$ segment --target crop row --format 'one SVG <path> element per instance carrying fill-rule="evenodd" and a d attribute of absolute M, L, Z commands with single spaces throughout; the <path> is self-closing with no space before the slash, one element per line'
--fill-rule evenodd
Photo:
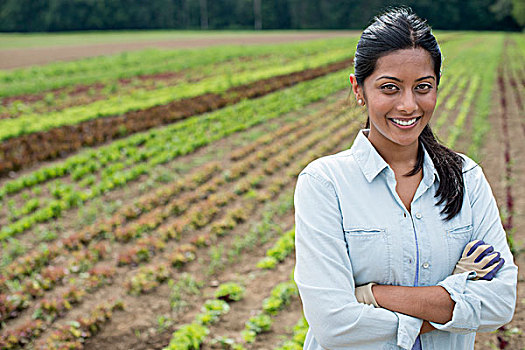
<path fill-rule="evenodd" d="M 189 221 L 183 218 L 175 222 L 182 223 L 198 228 L 208 224 L 221 203 L 216 202 L 217 198 L 221 201 L 225 200 L 215 196 L 212 202 L 208 203 L 211 199 L 188 213 Z M 166 279 L 165 274 L 165 269 L 158 269 L 141 271 L 128 282 L 128 287 L 130 292 L 137 293 L 143 292 L 143 289 L 148 290 L 157 283 Z M 193 254 L 192 247 L 183 246 L 175 250 L 169 259 L 173 265 L 178 266 L 188 261 L 188 254 Z M 218 232 L 217 228 L 225 229 L 229 228 L 237 222 L 246 220 L 246 214 L 240 217 L 233 210 L 214 230 L 212 225 L 212 232 Z M 165 239 L 176 238 L 173 235 L 178 233 L 173 229 L 178 227 L 180 231 L 178 234 L 187 231 L 184 227 L 176 224 L 168 228 L 167 230 L 165 226 L 159 228 L 160 237 L 165 237 Z M 153 252 L 151 249 L 162 247 L 162 242 L 162 238 L 156 238 L 156 241 L 161 244 L 153 245 L 142 251 L 139 255 L 144 254 L 149 257 Z M 196 239 L 192 240 L 192 244 L 197 247 L 209 240 L 209 237 L 196 237 Z M 278 193 L 283 184 L 282 179 L 278 178 L 274 185 L 270 185 L 269 189 L 276 185 L 278 186 L 272 191 L 272 196 Z M 292 154 L 300 153 L 300 149 L 295 149 Z M 138 242 L 138 246 L 143 245 L 145 241 L 143 240 Z M 310 143 L 306 143 L 306 147 L 313 142 L 306 139 Z M 199 221 L 195 222 L 196 217 Z M 224 227 L 225 222 L 228 226 Z M 158 224 L 154 225 L 149 227 L 154 227 Z"/>
<path fill-rule="evenodd" d="M 197 314 L 194 321 L 189 324 L 181 326 L 178 330 L 174 332 L 168 346 L 163 349 L 175 350 L 198 349 L 206 337 L 209 333 L 208 325 L 212 324 L 218 321 L 220 317 L 230 310 L 229 302 L 238 301 L 242 299 L 244 292 L 244 288 L 237 284 L 229 283 L 220 286 L 215 294 L 215 299 L 211 299 L 206 301 L 201 309 L 201 313 Z M 232 295 L 231 291 L 235 294 Z"/>
<path fill-rule="evenodd" d="M 309 326 L 303 315 L 300 320 L 296 324 L 293 328 L 293 333 L 291 339 L 287 340 L 280 346 L 273 350 L 302 350 L 306 336 Z"/>
<path fill-rule="evenodd" d="M 136 294 L 137 286 L 139 286 L 139 292 L 149 291 L 163 281 L 167 280 L 167 271 L 164 264 L 154 265 L 150 267 L 141 268 L 138 273 L 130 278 L 126 283 L 129 293 Z M 335 141 L 340 143 L 345 134 L 340 131 L 340 135 L 336 135 L 335 139 L 320 147 L 325 150 L 331 146 Z M 268 309 L 275 309 L 279 303 L 275 298 L 268 302 Z M 312 157 L 311 152 L 305 159 L 299 162 L 298 169 L 304 166 Z M 281 183 L 282 179 L 276 178 L 277 183 Z M 295 177 L 298 170 L 295 171 L 291 178 Z M 274 195 L 279 193 L 281 191 L 277 190 Z M 194 244 L 199 241 L 198 240 L 194 240 Z M 32 321 L 28 323 L 30 327 Z M 231 215 L 231 212 L 227 215 Z"/>
<path fill-rule="evenodd" d="M 88 174 L 88 172 L 95 172 L 98 170 L 103 170 L 101 174 L 102 178 L 111 176 L 119 178 L 123 170 L 124 164 L 132 164 L 135 159 L 118 159 L 118 156 L 123 157 L 122 152 L 118 152 L 117 157 L 107 158 L 101 162 L 94 159 L 86 164 L 78 167 L 72 172 L 70 177 L 73 182 L 77 182 L 79 186 L 85 187 L 85 189 L 73 189 L 72 185 L 63 185 L 57 181 L 50 188 L 55 199 L 63 199 L 67 202 L 71 202 L 70 198 L 78 197 L 83 198 L 88 194 L 93 192 L 93 186 L 96 188 L 94 173 Z M 41 206 L 46 204 L 45 197 L 40 194 L 42 191 L 39 186 L 31 188 L 33 193 L 38 193 L 40 198 L 31 198 L 30 196 L 20 210 L 11 209 L 11 218 L 16 218 L 13 212 L 21 212 L 29 206 L 35 209 L 29 213 L 37 211 Z M 267 135 L 262 142 L 268 143 L 273 139 L 287 133 L 292 129 L 318 118 L 316 115 L 311 115 L 292 125 L 283 128 L 277 133 Z M 6 184 L 5 189 L 13 194 L 25 186 L 29 186 L 36 181 L 36 176 L 21 178 L 17 181 Z M 160 153 L 155 162 L 148 163 L 149 167 L 155 166 L 160 158 L 165 159 L 165 154 L 162 154 L 163 150 L 155 149 L 157 142 L 153 145 L 145 144 L 146 150 L 141 150 L 141 154 L 149 148 L 154 148 L 148 153 L 153 156 L 155 152 Z M 246 153 L 250 151 L 250 148 L 246 149 L 241 148 L 238 152 L 234 152 L 234 154 Z M 170 144 L 162 143 L 161 147 L 165 148 Z M 165 140 L 158 138 L 154 140 L 161 142 Z M 125 148 L 128 153 L 133 152 L 129 148 Z M 145 160 L 149 157 L 139 157 Z M 250 147 L 257 147 L 255 143 Z M 112 161 L 116 163 L 111 164 L 107 163 Z M 169 148 L 165 151 L 170 152 Z M 8 203 L 13 200 L 7 200 Z M 165 141 L 170 143 L 170 140 Z M 35 207 L 35 200 L 37 205 Z"/>
<path fill-rule="evenodd" d="M 158 228 L 155 235 L 160 237 L 179 238 L 183 234 L 198 228 L 209 227 L 209 233 L 194 236 L 188 245 L 182 245 L 166 255 L 166 259 L 176 266 L 180 266 L 195 259 L 195 252 L 199 247 L 208 246 L 215 240 L 233 229 L 238 224 L 247 220 L 253 210 L 257 202 L 263 202 L 276 196 L 284 186 L 296 176 L 300 169 L 305 166 L 308 161 L 312 160 L 312 156 L 308 154 L 297 162 L 297 168 L 287 170 L 289 175 L 285 177 L 278 177 L 256 190 L 253 194 L 242 200 L 243 204 L 238 204 L 221 219 L 216 219 L 216 213 L 228 196 L 232 198 L 228 201 L 233 201 L 235 195 L 228 195 L 228 189 L 222 194 L 218 193 L 192 209 L 187 215 L 167 223 Z M 317 142 L 326 138 L 334 130 L 328 130 L 311 137 L 290 149 L 290 154 L 300 154 Z M 265 168 L 265 176 L 273 174 L 281 167 L 289 165 L 293 158 L 284 152 L 280 160 L 277 155 L 275 165 Z M 340 142 L 348 134 L 348 130 L 343 130 L 333 136 L 332 140 L 322 147 L 330 149 Z M 155 248 L 149 246 L 149 254 L 154 254 Z M 190 220 L 198 215 L 198 223 Z M 238 197 L 248 192 L 244 191 L 237 194 Z M 329 129 L 337 130 L 337 126 L 333 126 Z M 147 261 L 152 257 L 148 256 Z M 353 131 L 352 127 L 348 128 Z"/>
<path fill-rule="evenodd" d="M 136 76 L 133 80 L 125 79 L 109 84 L 97 83 L 91 86 L 77 86 L 70 90 L 69 94 L 62 90 L 38 95 L 21 96 L 21 100 L 13 100 L 15 96 L 3 100 L 5 107 L 0 105 L 0 119 L 26 118 L 32 115 L 41 115 L 44 119 L 47 114 L 58 115 L 72 108 L 88 107 L 95 102 L 98 110 L 104 110 L 105 103 L 100 101 L 135 97 L 135 104 L 153 91 L 158 91 L 169 87 L 173 89 L 178 85 L 195 88 L 205 80 L 209 82 L 221 77 L 227 82 L 226 86 L 233 86 L 235 77 L 250 71 L 254 72 L 271 69 L 271 67 L 285 66 L 299 62 L 316 61 L 321 54 L 326 55 L 326 52 L 311 52 L 300 56 L 296 51 L 292 58 L 290 54 L 285 57 L 277 52 L 263 56 L 241 57 L 231 60 L 213 63 L 191 69 L 186 69 L 182 71 L 168 71 L 153 75 Z M 177 100 L 186 96 L 176 94 Z M 302 69 L 316 66 L 307 64 Z"/>
<path fill-rule="evenodd" d="M 16 280 L 22 282 L 24 277 L 38 272 L 57 256 L 64 256 L 65 251 L 76 252 L 83 250 L 82 254 L 76 253 L 77 261 L 81 255 L 98 259 L 104 257 L 106 249 L 101 244 L 100 239 L 105 238 L 118 227 L 158 206 L 166 205 L 174 196 L 181 195 L 184 200 L 184 193 L 200 189 L 199 186 L 209 181 L 221 169 L 217 163 L 213 162 L 200 168 L 181 179 L 158 190 L 152 194 L 145 195 L 133 203 L 123 207 L 108 219 L 103 219 L 91 226 L 65 237 L 49 246 L 45 250 L 33 251 L 19 258 L 4 269 L 4 274 L 0 279 L 0 290 L 6 290 L 8 281 L 12 282 Z M 30 285 L 41 284 L 34 282 L 30 283 L 24 282 Z M 73 271 L 81 269 L 71 267 Z"/>
<path fill-rule="evenodd" d="M 278 263 L 284 261 L 286 257 L 292 253 L 295 247 L 294 238 L 295 240 L 295 227 L 281 236 L 277 241 L 266 253 L 266 257 L 262 259 L 257 263 L 257 267 L 264 269 L 271 269 L 275 268 Z"/>
<path fill-rule="evenodd" d="M 340 75 L 336 73 L 294 86 L 288 89 L 282 90 L 257 99 L 247 101 L 201 116 L 196 116 L 166 127 L 136 134 L 95 150 L 88 149 L 63 161 L 51 166 L 47 166 L 13 180 L 7 181 L 0 189 L 0 198 L 34 186 L 56 178 L 74 174 L 74 179 L 79 180 L 99 169 L 118 161 L 129 165 L 151 159 L 156 159 L 155 163 L 158 164 L 171 154 L 160 153 L 169 149 L 178 148 L 171 152 L 177 155 L 186 154 L 192 151 L 194 147 L 206 144 L 235 132 L 274 118 L 284 113 L 295 110 L 344 88 L 346 83 L 341 82 Z M 230 127 L 222 131 L 211 126 L 227 122 Z M 191 140 L 183 136 L 189 133 Z M 179 138 L 172 136 L 181 134 Z M 269 118 L 263 115 L 270 114 Z M 181 149 L 185 143 L 185 148 Z"/>
<path fill-rule="evenodd" d="M 479 90 L 479 83 L 481 80 L 479 76 L 475 75 L 472 77 L 468 88 L 459 107 L 459 110 L 456 116 L 449 133 L 446 144 L 450 148 L 454 148 L 454 146 L 459 137 L 464 130 L 464 125 L 469 114 L 472 114 L 471 109 L 473 105 L 474 98 L 476 97 Z"/>
<path fill-rule="evenodd" d="M 12 119 L 0 119 L 0 142 L 11 138 L 33 133 L 46 131 L 55 128 L 68 125 L 73 125 L 95 119 L 124 114 L 129 112 L 142 110 L 170 103 L 177 100 L 187 100 L 205 94 L 220 94 L 236 87 L 277 76 L 299 72 L 303 70 L 320 67 L 344 60 L 348 61 L 351 56 L 347 50 L 340 50 L 325 53 L 312 57 L 307 57 L 305 62 L 301 59 L 293 61 L 287 64 L 270 67 L 264 67 L 239 73 L 232 76 L 220 75 L 203 79 L 196 83 L 192 82 L 183 83 L 150 91 L 140 90 L 126 96 L 119 96 L 95 102 L 85 106 L 79 106 L 46 114 L 37 114 L 27 115 Z"/>
<path fill-rule="evenodd" d="M 5 269 L 4 281 L 13 279 L 31 272 L 36 272 L 48 262 L 61 252 L 62 246 L 70 250 L 76 250 L 83 246 L 87 246 L 92 240 L 120 227 L 128 221 L 135 219 L 157 207 L 167 205 L 175 196 L 182 195 L 182 201 L 176 205 L 181 206 L 189 204 L 187 196 L 183 196 L 184 191 L 192 191 L 210 180 L 212 175 L 216 174 L 223 170 L 218 163 L 210 163 L 187 176 L 171 184 L 166 185 L 151 194 L 147 194 L 137 199 L 131 204 L 122 207 L 109 219 L 101 221 L 82 231 L 65 238 L 51 245 L 47 249 L 36 252 L 32 252 L 20 258 Z M 292 124 L 283 126 L 271 134 L 264 135 L 254 142 L 240 149 L 231 155 L 236 158 L 235 162 L 240 161 L 250 153 L 255 152 L 254 145 L 258 147 L 266 146 L 286 136 L 291 130 L 295 130 L 294 135 L 300 136 L 316 127 L 322 120 L 321 115 L 326 113 L 331 115 L 333 110 L 337 110 L 342 106 L 338 102 L 335 106 L 313 114 Z M 197 191 L 209 192 L 209 184 Z M 230 171 L 229 178 L 236 175 Z M 264 154 L 264 149 L 259 149 L 260 153 Z M 245 167 L 236 165 L 237 169 Z"/>
<path fill-rule="evenodd" d="M 166 269 L 161 268 L 164 265 L 156 265 L 158 266 L 153 266 L 149 268 L 145 268 L 140 271 L 137 275 L 149 275 L 144 279 L 149 279 L 149 283 L 144 284 L 138 283 L 145 288 L 154 288 L 158 281 L 162 281 L 166 279 Z M 299 167 L 295 174 L 291 174 L 294 178 L 299 169 L 303 166 L 310 160 L 312 159 L 312 154 L 310 153 L 303 161 L 299 162 Z M 341 142 L 341 137 L 345 135 L 342 132 L 340 136 L 336 137 L 335 142 Z M 326 145 L 321 148 L 325 150 L 331 146 Z M 331 144 L 335 141 L 331 139 Z M 274 193 L 279 193 L 279 190 Z M 278 182 L 281 181 L 277 178 Z M 130 285 L 128 281 L 127 285 Z M 130 281 L 134 278 L 132 277 Z"/>
<path fill-rule="evenodd" d="M 38 345 L 37 349 L 45 350 L 82 349 L 84 340 L 98 332 L 103 324 L 111 318 L 113 311 L 125 309 L 122 301 L 115 301 L 105 302 L 96 306 L 90 314 L 84 317 L 80 317 L 59 328 L 44 342 Z M 16 330 L 7 332 L 0 336 L 0 349 L 13 350 L 22 348 L 29 343 L 42 332 L 45 327 L 43 320 L 36 320 L 20 326 Z"/>
<path fill-rule="evenodd" d="M 287 305 L 292 297 L 297 295 L 297 289 L 293 280 L 277 284 L 271 291 L 269 297 L 263 300 L 261 311 L 255 316 L 250 317 L 245 323 L 245 328 L 242 332 L 242 338 L 245 343 L 253 343 L 258 334 L 271 330 L 272 320 L 271 316 L 275 315 Z M 192 323 L 181 326 L 178 330 L 174 332 L 168 346 L 163 350 L 181 350 L 198 349 L 206 338 L 210 331 L 206 326 L 218 320 L 221 315 L 229 311 L 226 301 L 222 302 L 218 312 L 214 315 L 209 315 L 207 305 L 211 302 L 207 300 L 202 309 L 203 313 L 197 315 Z M 216 298 L 225 298 L 231 301 L 236 301 L 242 298 L 244 288 L 235 284 L 228 284 L 225 289 L 220 287 L 216 294 Z M 216 342 L 228 344 L 230 349 L 243 350 L 244 346 L 229 339 L 216 339 Z M 231 299 L 231 290 L 235 291 L 236 297 Z"/>
<path fill-rule="evenodd" d="M 174 101 L 170 103 L 145 110 L 131 111 L 123 115 L 111 113 L 111 117 L 99 118 L 100 112 L 96 112 L 95 118 L 72 125 L 62 125 L 52 129 L 35 133 L 30 132 L 24 127 L 24 135 L 10 139 L 2 143 L 0 147 L 3 160 L 3 167 L 0 172 L 4 172 L 25 166 L 33 162 L 56 158 L 57 156 L 66 154 L 85 146 L 91 146 L 161 125 L 176 122 L 191 116 L 218 109 L 246 98 L 258 97 L 303 81 L 310 80 L 344 68 L 350 63 L 346 61 L 341 61 L 329 65 L 265 79 L 257 82 L 228 89 L 224 94 L 208 93 L 194 97 Z M 22 119 L 18 118 L 11 121 L 18 123 L 25 123 Z M 73 122 L 73 118 L 65 117 L 67 123 Z M 122 101 L 118 101 L 118 106 L 122 105 Z M 42 119 L 42 123 L 47 123 L 46 119 Z M 60 119 L 52 119 L 53 123 Z M 86 116 L 80 113 L 76 116 Z M 34 142 L 38 144 L 37 149 Z"/>
<path fill-rule="evenodd" d="M 0 97 L 34 93 L 81 84 L 85 85 L 100 82 L 105 83 L 112 82 L 125 78 L 171 71 L 176 72 L 186 69 L 197 68 L 228 60 L 233 60 L 244 57 L 253 57 L 277 54 L 285 59 L 290 59 L 336 49 L 346 49 L 350 51 L 356 44 L 356 38 L 333 39 L 304 42 L 268 45 L 246 46 L 225 46 L 202 49 L 176 50 L 166 50 L 150 49 L 107 56 L 94 57 L 70 62 L 58 62 L 43 66 L 37 66 L 0 72 Z"/>
<path fill-rule="evenodd" d="M 100 195 L 116 187 L 127 183 L 126 178 L 134 179 L 140 174 L 148 173 L 155 165 L 165 163 L 178 156 L 192 152 L 196 149 L 230 134 L 255 125 L 306 105 L 337 91 L 337 87 L 341 88 L 333 75 L 329 75 L 256 100 L 251 100 L 199 117 L 195 117 L 159 130 L 153 130 L 147 133 L 133 136 L 125 142 L 119 142 L 92 152 L 82 153 L 62 163 L 43 169 L 19 179 L 8 182 L 0 189 L 0 193 L 19 191 L 23 187 L 30 187 L 35 184 L 76 170 L 75 166 L 85 167 L 98 162 L 98 156 L 114 159 L 114 155 L 131 154 L 127 164 L 139 163 L 130 168 L 114 172 L 94 186 L 73 196 L 74 202 L 68 197 L 51 203 L 47 206 L 1 229 L 0 241 L 25 231 L 38 222 L 42 222 L 61 216 L 62 209 L 77 206 L 86 200 Z M 323 83 L 332 83 L 327 86 Z"/>

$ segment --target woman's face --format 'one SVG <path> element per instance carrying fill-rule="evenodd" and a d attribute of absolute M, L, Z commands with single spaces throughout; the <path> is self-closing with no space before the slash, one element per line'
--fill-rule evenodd
<path fill-rule="evenodd" d="M 357 97 L 364 99 L 367 106 L 370 120 L 370 132 L 368 138 L 376 146 L 412 146 L 417 143 L 418 137 L 430 120 L 436 105 L 437 90 L 436 79 L 430 54 L 423 48 L 397 50 L 378 59 L 374 72 L 366 78 L 362 87 L 354 87 Z"/>

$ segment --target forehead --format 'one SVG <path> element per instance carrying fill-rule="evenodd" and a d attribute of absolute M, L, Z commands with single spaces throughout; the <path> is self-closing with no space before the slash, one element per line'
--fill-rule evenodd
<path fill-rule="evenodd" d="M 379 76 L 384 74 L 400 78 L 400 76 L 410 77 L 417 76 L 416 79 L 422 75 L 422 74 L 435 76 L 433 69 L 433 62 L 429 52 L 421 48 L 411 48 L 409 49 L 397 50 L 380 57 L 377 62 L 375 69 L 372 75 Z"/>

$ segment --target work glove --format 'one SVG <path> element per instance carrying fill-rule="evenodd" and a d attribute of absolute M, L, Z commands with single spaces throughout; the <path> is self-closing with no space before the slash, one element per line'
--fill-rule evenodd
<path fill-rule="evenodd" d="M 376 307 L 379 307 L 372 292 L 372 286 L 376 284 L 372 282 L 365 285 L 361 286 L 355 288 L 355 295 L 358 302 L 361 303 L 372 305 Z"/>
<path fill-rule="evenodd" d="M 485 280 L 491 280 L 503 265 L 505 260 L 501 258 L 499 252 L 495 252 L 493 247 L 480 240 L 475 240 L 468 243 L 465 247 L 461 258 L 456 265 L 453 274 L 474 271 L 477 275 L 468 279 L 476 280 L 480 279 Z"/>

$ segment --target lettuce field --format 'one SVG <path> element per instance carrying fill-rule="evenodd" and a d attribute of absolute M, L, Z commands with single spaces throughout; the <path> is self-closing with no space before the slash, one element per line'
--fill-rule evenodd
<path fill-rule="evenodd" d="M 301 303 L 293 278 L 294 254 L 293 192 L 297 175 L 313 159 L 347 149 L 366 119 L 365 111 L 355 103 L 348 81 L 358 33 L 330 37 L 237 45 L 216 43 L 194 48 L 151 48 L 0 70 L 0 349 L 301 349 L 308 326 L 302 315 Z M 525 37 L 521 34 L 458 32 L 438 32 L 437 37 L 445 57 L 436 110 L 430 123 L 441 141 L 455 150 L 467 154 L 481 164 L 495 194 L 511 248 L 520 268 L 516 314 L 509 324 L 492 333 L 479 333 L 475 349 L 521 349 L 525 348 L 525 125 Z"/>

